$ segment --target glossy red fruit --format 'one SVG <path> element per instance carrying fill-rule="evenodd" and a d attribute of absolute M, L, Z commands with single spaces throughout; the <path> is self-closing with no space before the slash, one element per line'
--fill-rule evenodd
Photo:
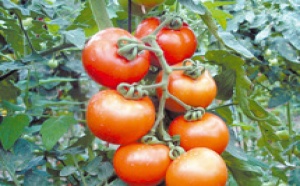
<path fill-rule="evenodd" d="M 169 134 L 172 136 L 176 135 L 180 135 L 180 146 L 184 148 L 187 151 L 196 147 L 205 147 L 215 151 L 220 154 L 225 150 L 229 142 L 230 134 L 229 136 L 229 131 L 225 123 L 222 119 L 215 115 L 211 113 L 205 113 L 201 119 L 196 121 L 185 121 L 184 116 L 180 116 L 176 118 L 170 123 L 169 130 Z"/>
<path fill-rule="evenodd" d="M 184 23 L 182 27 L 177 30 L 171 29 L 165 26 L 157 35 L 156 41 L 163 51 L 164 52 L 164 56 L 166 60 L 169 65 L 173 65 L 178 63 L 192 56 L 196 50 L 197 46 L 197 39 L 193 31 L 189 28 L 188 24 Z M 143 20 L 137 27 L 135 35 L 138 38 L 142 38 L 152 33 L 160 24 L 160 19 L 154 17 L 150 17 L 150 18 Z M 151 53 L 151 64 L 155 66 L 160 67 L 160 65 L 156 56 L 154 53 Z"/>
<path fill-rule="evenodd" d="M 131 186 L 155 186 L 165 179 L 166 172 L 171 162 L 169 155 L 169 149 L 167 146 L 159 144 L 155 145 L 150 145 L 138 143 L 135 143 L 119 147 L 116 152 L 113 159 L 113 163 L 115 171 L 119 178 Z"/>
<path fill-rule="evenodd" d="M 87 73 L 93 80 L 102 85 L 112 88 L 116 88 L 121 82 L 132 83 L 140 81 L 147 73 L 149 69 L 150 65 L 150 56 L 149 51 L 140 52 L 136 58 L 130 61 L 117 53 L 118 49 L 117 42 L 120 38 L 125 37 L 133 39 L 135 37 L 125 30 L 118 28 L 108 28 L 97 33 L 87 42 L 82 52 L 82 62 L 85 69 Z"/>
<path fill-rule="evenodd" d="M 228 177 L 227 168 L 225 163 L 221 156 L 215 152 L 209 149 L 205 148 L 195 148 L 183 154 L 173 161 L 169 167 L 167 171 L 166 178 L 166 185 L 169 186 L 225 186 Z"/>
<path fill-rule="evenodd" d="M 136 141 L 149 132 L 154 124 L 155 120 L 155 109 L 153 103 L 149 97 L 145 97 L 138 100 L 132 100 L 126 99 L 120 94 L 115 90 L 104 90 L 94 95 L 89 101 L 87 107 L 86 116 L 87 124 L 91 132 L 97 137 L 101 139 L 110 143 L 117 144 L 126 144 L 131 143 Z"/>
<path fill-rule="evenodd" d="M 206 70 L 203 74 L 196 79 L 193 79 L 186 75 L 185 75 L 183 71 L 174 71 L 170 74 L 169 78 L 168 91 L 179 99 L 186 104 L 195 107 L 201 107 L 205 108 L 210 105 L 215 98 L 217 93 L 217 87 L 215 82 L 208 71 Z M 165 107 L 169 110 L 175 112 L 185 112 L 185 109 L 175 101 L 170 98 L 166 100 Z M 162 76 L 162 71 L 157 75 L 156 82 L 161 82 Z M 158 87 L 157 92 L 158 97 L 160 98 L 162 94 L 162 89 Z M 181 67 L 181 64 L 176 65 Z"/>

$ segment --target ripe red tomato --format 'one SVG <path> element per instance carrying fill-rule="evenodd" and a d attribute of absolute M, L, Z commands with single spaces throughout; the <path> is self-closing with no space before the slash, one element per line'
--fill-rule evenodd
<path fill-rule="evenodd" d="M 197 47 L 197 39 L 193 31 L 189 27 L 185 22 L 182 27 L 178 30 L 174 30 L 166 27 L 161 30 L 157 35 L 156 41 L 163 51 L 164 52 L 164 56 L 166 60 L 169 65 L 173 65 L 183 61 L 184 60 L 191 57 L 194 53 Z M 160 23 L 160 19 L 154 17 L 150 17 L 150 18 L 143 20 L 137 27 L 136 31 L 135 36 L 140 39 L 148 35 L 154 31 L 158 27 Z M 151 64 L 155 66 L 159 67 L 160 65 L 157 58 L 154 53 L 151 53 Z"/>
<path fill-rule="evenodd" d="M 210 105 L 216 96 L 217 92 L 217 87 L 215 82 L 208 71 L 206 70 L 203 74 L 196 79 L 193 79 L 185 75 L 183 71 L 174 71 L 170 74 L 169 79 L 168 91 L 179 99 L 183 102 L 191 106 L 196 107 L 201 107 L 205 108 Z M 185 112 L 185 109 L 175 101 L 170 98 L 166 100 L 166 108 L 171 111 L 176 112 Z M 157 77 L 156 82 L 160 82 L 162 78 L 162 72 L 160 72 Z M 161 97 L 162 93 L 162 89 L 158 87 L 157 92 L 158 97 Z"/>
<path fill-rule="evenodd" d="M 112 88 L 116 88 L 119 83 L 124 82 L 131 83 L 140 81 L 147 73 L 149 69 L 150 65 L 150 58 L 149 51 L 144 51 L 139 54 L 134 60 L 130 61 L 125 58 L 121 56 L 117 53 L 118 48 L 117 45 L 117 41 L 122 37 L 135 38 L 130 33 L 125 30 L 118 28 L 109 28 L 99 32 L 93 36 L 87 43 L 84 48 L 82 52 L 82 62 L 85 69 L 87 73 L 92 79 L 101 84 L 108 87 Z"/>
<path fill-rule="evenodd" d="M 227 168 L 225 163 L 221 156 L 215 152 L 209 149 L 198 147 L 200 148 L 195 148 L 183 154 L 173 161 L 169 167 L 166 174 L 166 185 L 169 186 L 225 186 L 228 177 Z"/>
<path fill-rule="evenodd" d="M 225 123 L 222 119 L 215 115 L 211 113 L 205 113 L 201 119 L 196 121 L 186 121 L 183 116 L 179 116 L 173 120 L 170 124 L 169 129 L 169 134 L 172 136 L 176 135 L 180 135 L 180 146 L 184 148 L 187 151 L 193 148 L 198 147 L 205 147 L 215 151 L 220 154 L 224 151 L 227 146 L 229 142 L 229 137 L 230 137 L 228 129 Z"/>
<path fill-rule="evenodd" d="M 131 144 L 119 147 L 114 155 L 113 159 L 113 163 L 116 174 L 125 182 L 131 186 L 155 186 L 161 182 L 165 178 L 166 172 L 171 162 L 169 155 L 169 149 L 167 146 L 159 144 L 155 145 L 150 145 L 138 143 Z"/>
<path fill-rule="evenodd" d="M 115 90 L 104 90 L 94 95 L 89 101 L 87 107 L 86 116 L 87 124 L 91 132 L 97 137 L 101 139 L 110 143 L 119 144 L 127 144 L 136 141 L 146 134 L 152 127 L 155 121 L 155 109 L 153 103 L 149 97 L 145 97 L 141 99 L 137 100 L 130 100 L 126 99 L 120 94 Z"/>
<path fill-rule="evenodd" d="M 131 1 L 137 4 L 140 5 L 147 7 L 150 7 L 151 8 L 159 5 L 163 3 L 165 0 L 133 0 Z"/>

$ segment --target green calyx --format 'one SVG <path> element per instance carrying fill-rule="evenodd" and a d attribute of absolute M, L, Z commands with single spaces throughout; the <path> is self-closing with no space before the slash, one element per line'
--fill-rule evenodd
<path fill-rule="evenodd" d="M 137 100 L 142 98 L 148 95 L 148 91 L 144 90 L 143 91 L 142 85 L 139 85 L 135 83 L 134 84 L 122 83 L 117 87 L 117 91 L 121 94 L 127 99 Z"/>
<path fill-rule="evenodd" d="M 140 44 L 142 44 L 135 39 L 129 38 L 120 38 L 117 43 L 118 49 L 118 51 L 117 51 L 119 55 L 124 57 L 125 58 L 130 61 L 135 59 L 137 56 L 142 50 L 140 50 Z"/>
<path fill-rule="evenodd" d="M 205 113 L 205 109 L 201 107 L 196 107 L 198 108 L 193 108 L 189 110 L 185 113 L 184 118 L 187 121 L 196 121 L 201 119 Z"/>
<path fill-rule="evenodd" d="M 163 22 L 165 20 L 169 19 L 169 20 L 165 26 L 166 27 L 173 30 L 178 30 L 182 28 L 183 24 L 183 18 L 177 15 L 166 15 L 161 18 L 161 22 Z M 170 20 L 170 16 L 172 16 L 171 18 Z"/>
<path fill-rule="evenodd" d="M 174 147 L 170 147 L 169 156 L 172 160 L 174 160 L 178 157 L 184 153 L 185 153 L 185 151 L 182 147 L 178 146 L 172 146 Z"/>
<path fill-rule="evenodd" d="M 184 72 L 184 74 L 188 76 L 193 79 L 197 79 L 199 77 L 205 72 L 205 68 L 201 63 L 200 61 L 195 61 L 188 59 L 183 62 L 183 66 L 187 66 L 191 68 L 186 69 Z"/>

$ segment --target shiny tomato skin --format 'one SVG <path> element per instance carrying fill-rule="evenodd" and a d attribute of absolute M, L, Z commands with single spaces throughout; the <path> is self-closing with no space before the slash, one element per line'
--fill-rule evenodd
<path fill-rule="evenodd" d="M 124 82 L 131 83 L 140 81 L 147 73 L 149 69 L 150 65 L 150 56 L 149 51 L 144 51 L 139 54 L 135 59 L 130 61 L 119 55 L 117 52 L 118 49 L 117 44 L 118 39 L 122 37 L 133 38 L 135 37 L 125 30 L 118 28 L 108 28 L 97 33 L 87 42 L 82 52 L 82 61 L 84 68 L 89 76 L 95 81 L 100 84 L 106 86 L 110 88 L 116 88 L 119 83 Z"/>
<path fill-rule="evenodd" d="M 167 171 L 166 176 L 166 186 L 225 186 L 228 176 L 227 168 L 225 163 L 221 156 L 215 152 L 209 149 L 205 148 L 198 147 L 190 150 L 180 156 L 172 162 Z"/>
<path fill-rule="evenodd" d="M 164 180 L 167 170 L 171 162 L 169 155 L 169 148 L 163 144 L 150 145 L 139 143 L 134 143 L 127 145 L 119 147 L 114 155 L 113 159 L 113 163 L 116 174 L 125 182 L 131 186 L 155 186 Z"/>
<path fill-rule="evenodd" d="M 87 124 L 90 130 L 94 135 L 102 140 L 115 144 L 127 144 L 136 141 L 149 132 L 150 131 L 155 121 L 155 109 L 153 103 L 149 97 L 145 97 L 141 99 L 137 100 L 132 100 L 126 99 L 120 94 L 115 90 L 103 90 L 94 95 L 89 101 L 87 107 L 86 116 Z"/>
<path fill-rule="evenodd" d="M 181 71 L 174 71 L 170 74 L 169 79 L 168 90 L 171 94 L 175 96 L 183 102 L 191 106 L 196 107 L 201 107 L 205 108 L 210 105 L 216 96 L 217 92 L 217 87 L 215 82 L 208 71 L 206 70 L 203 74 L 196 79 L 195 80 L 187 76 Z M 167 98 L 165 107 L 169 110 L 175 112 L 185 112 L 185 109 L 175 101 L 169 98 Z M 156 79 L 156 82 L 160 82 L 162 78 L 162 72 L 159 72 Z M 162 89 L 158 88 L 156 92 L 159 98 L 162 94 Z"/>
<path fill-rule="evenodd" d="M 186 121 L 183 115 L 176 118 L 170 123 L 169 130 L 169 134 L 172 136 L 176 135 L 180 135 L 180 146 L 184 148 L 187 151 L 196 147 L 205 147 L 215 151 L 220 154 L 225 150 L 229 142 L 230 134 L 229 136 L 229 131 L 225 123 L 221 118 L 216 115 L 206 112 L 200 120 L 194 121 Z"/>
<path fill-rule="evenodd" d="M 143 6 L 151 8 L 159 5 L 163 3 L 165 0 L 132 0 L 133 3 Z"/>
<path fill-rule="evenodd" d="M 156 36 L 156 40 L 158 44 L 164 52 L 164 56 L 166 60 L 169 65 L 173 65 L 179 63 L 188 58 L 192 57 L 197 48 L 197 39 L 193 31 L 189 27 L 185 22 L 180 29 L 176 30 L 171 29 L 166 27 L 161 30 Z M 158 27 L 160 23 L 160 19 L 155 17 L 151 17 L 142 21 L 137 27 L 136 31 L 135 36 L 140 39 L 148 35 L 154 31 Z M 155 66 L 160 67 L 160 65 L 156 56 L 152 51 L 151 54 L 151 64 Z"/>

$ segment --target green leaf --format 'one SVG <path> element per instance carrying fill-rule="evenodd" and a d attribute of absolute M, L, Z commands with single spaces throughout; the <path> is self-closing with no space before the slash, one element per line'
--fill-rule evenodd
<path fill-rule="evenodd" d="M 118 179 L 120 178 L 116 179 L 112 182 L 108 185 L 110 186 L 127 186 L 127 184 L 120 179 Z"/>
<path fill-rule="evenodd" d="M 233 123 L 233 119 L 232 115 L 233 115 L 229 107 L 223 107 L 221 108 L 217 108 L 216 110 L 217 114 L 221 116 L 225 121 L 227 125 L 231 125 Z"/>
<path fill-rule="evenodd" d="M 28 9 L 24 8 L 21 6 L 14 3 L 9 0 L 1 0 L 0 2 L 0 6 L 4 8 L 4 9 L 11 10 L 15 10 L 20 12 L 21 14 L 26 15 L 30 15 L 30 11 Z"/>
<path fill-rule="evenodd" d="M 48 176 L 49 176 L 46 172 L 38 170 L 29 170 L 31 171 L 27 171 L 24 178 L 24 186 L 50 186 L 50 183 L 48 181 Z"/>
<path fill-rule="evenodd" d="M 192 11 L 201 15 L 204 15 L 206 13 L 206 9 L 204 5 L 203 5 L 201 1 L 185 0 L 179 0 L 179 3 L 183 5 L 188 9 Z"/>
<path fill-rule="evenodd" d="M 2 144 L 4 149 L 6 150 L 12 147 L 18 138 L 20 137 L 24 130 L 26 126 L 28 126 L 30 122 L 30 120 L 29 116 L 22 114 L 18 114 L 20 115 L 11 116 L 7 116 L 5 117 L 0 125 L 0 140 Z"/>
<path fill-rule="evenodd" d="M 260 179 L 263 174 L 263 170 L 262 167 L 266 168 L 268 166 L 261 162 L 253 158 L 250 159 L 250 157 L 240 150 L 237 150 L 237 148 L 233 146 L 231 148 L 236 150 L 231 150 L 230 152 L 235 152 L 235 155 L 231 154 L 227 149 L 225 152 L 222 153 L 223 160 L 224 159 L 229 170 L 232 174 L 238 185 L 249 186 L 253 186 L 262 185 L 262 180 Z M 239 154 L 239 156 L 236 155 L 237 151 Z"/>
<path fill-rule="evenodd" d="M 92 143 L 95 138 L 95 137 L 91 132 L 87 132 L 86 135 L 78 139 L 75 143 L 70 146 L 71 147 L 78 147 L 76 146 L 86 147 L 90 145 L 91 143 L 92 145 Z"/>
<path fill-rule="evenodd" d="M 24 111 L 25 109 L 24 107 L 16 105 L 12 103 L 5 100 L 4 99 L 1 103 L 2 106 L 6 109 L 12 111 Z"/>
<path fill-rule="evenodd" d="M 233 93 L 233 90 L 235 83 L 236 80 L 235 71 L 231 69 L 227 69 L 225 68 L 221 73 L 215 76 L 214 77 L 215 81 L 217 85 L 217 90 L 218 90 L 217 94 L 216 99 L 223 100 L 228 100 L 232 97 Z"/>
<path fill-rule="evenodd" d="M 271 33 L 271 28 L 272 28 L 270 24 L 269 26 L 267 26 L 262 30 L 255 36 L 255 42 L 258 43 L 267 38 L 268 38 Z"/>
<path fill-rule="evenodd" d="M 289 29 L 285 32 L 283 32 L 283 34 L 284 38 L 288 40 L 297 50 L 300 50 L 300 37 L 299 39 L 300 31 L 298 27 L 298 29 L 295 27 L 293 27 Z"/>
<path fill-rule="evenodd" d="M 222 65 L 226 67 L 227 68 L 234 70 L 234 71 L 242 69 L 241 68 L 243 64 L 244 66 L 245 61 L 242 58 L 230 53 L 229 51 L 221 50 L 210 50 L 205 54 L 205 58 L 211 63 L 213 64 Z"/>
<path fill-rule="evenodd" d="M 268 107 L 271 108 L 278 107 L 276 106 L 282 105 L 286 103 L 290 100 L 291 100 L 292 96 L 290 91 L 289 90 L 278 87 L 276 87 L 272 89 L 271 93 L 271 97 L 268 103 Z"/>
<path fill-rule="evenodd" d="M 0 81 L 0 102 L 6 100 L 10 102 L 15 102 L 15 101 L 20 94 L 21 93 L 19 89 L 15 86 L 14 86 L 12 82 L 6 79 L 7 80 Z"/>
<path fill-rule="evenodd" d="M 51 118 L 45 121 L 43 124 L 40 132 L 42 136 L 42 141 L 47 150 L 51 150 L 53 147 L 62 136 L 67 132 L 71 125 L 77 123 L 77 121 L 71 116 L 62 116 L 55 118 Z"/>
<path fill-rule="evenodd" d="M 211 13 L 212 15 L 222 27 L 225 31 L 227 24 L 227 20 L 228 18 L 232 18 L 234 17 L 230 14 L 224 11 L 217 9 L 217 7 L 227 5 L 231 5 L 236 3 L 233 1 L 228 1 L 224 2 L 220 1 L 210 2 L 212 1 L 207 1 L 203 3 L 208 9 Z"/>
<path fill-rule="evenodd" d="M 98 175 L 100 170 L 99 169 L 100 165 L 101 167 L 102 160 L 102 156 L 99 156 L 95 157 L 92 161 L 91 160 L 85 168 L 84 166 L 84 170 L 89 173 L 89 174 L 94 176 Z"/>
<path fill-rule="evenodd" d="M 74 30 L 64 31 L 63 33 L 65 37 L 68 42 L 74 44 L 77 48 L 82 49 L 83 49 L 83 48 L 85 44 L 85 35 L 83 30 L 81 29 L 78 29 Z"/>
<path fill-rule="evenodd" d="M 65 166 L 60 172 L 60 176 L 64 176 L 62 177 L 68 176 L 76 172 L 77 170 L 77 168 L 73 166 L 69 165 L 67 166 Z"/>
<path fill-rule="evenodd" d="M 224 44 L 231 49 L 242 55 L 247 58 L 253 58 L 254 56 L 251 52 L 242 45 L 240 43 L 230 32 L 219 31 L 218 33 L 219 35 L 222 39 Z"/>
<path fill-rule="evenodd" d="M 86 38 L 87 37 L 94 35 L 98 30 L 97 24 L 96 23 L 93 17 L 93 15 L 88 1 L 84 4 L 84 8 L 81 11 L 78 17 L 74 20 L 73 24 L 68 27 L 67 30 L 73 30 L 77 28 L 81 28 L 84 30 Z"/>
<path fill-rule="evenodd" d="M 296 50 L 294 50 L 293 46 L 286 40 L 282 38 L 278 38 L 274 40 L 274 45 L 276 49 L 279 53 L 280 55 L 286 59 L 295 63 L 296 63 L 300 64 L 300 62 L 298 58 L 298 55 Z"/>
<path fill-rule="evenodd" d="M 99 170 L 98 178 L 101 180 L 106 180 L 111 176 L 113 175 L 114 171 L 114 169 L 111 163 L 109 162 L 104 162 L 100 165 Z"/>

